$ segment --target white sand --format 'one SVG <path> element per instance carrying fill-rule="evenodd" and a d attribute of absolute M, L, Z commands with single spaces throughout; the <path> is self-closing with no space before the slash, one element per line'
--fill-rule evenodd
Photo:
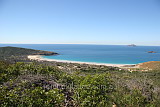
<path fill-rule="evenodd" d="M 98 65 L 102 65 L 109 66 L 118 67 L 122 67 L 126 65 L 131 65 L 129 64 L 113 64 L 99 63 L 85 62 L 71 61 L 65 60 L 61 60 L 51 59 L 43 58 L 42 55 L 30 55 L 27 57 L 31 60 L 44 61 L 53 61 L 58 62 L 71 63 L 85 64 Z"/>

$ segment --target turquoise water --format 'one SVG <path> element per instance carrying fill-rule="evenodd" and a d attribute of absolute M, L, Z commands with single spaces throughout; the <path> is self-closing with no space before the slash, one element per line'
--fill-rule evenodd
<path fill-rule="evenodd" d="M 0 44 L 0 46 L 16 46 L 20 47 L 36 49 L 50 51 L 56 52 L 60 54 L 61 55 L 51 56 L 44 56 L 45 58 L 61 60 L 77 61 L 84 62 L 91 62 L 102 63 L 121 64 L 136 64 L 149 61 L 160 61 L 160 46 L 142 46 L 132 47 L 120 45 L 86 45 L 68 44 Z M 146 53 L 149 51 L 155 51 L 158 53 Z"/>

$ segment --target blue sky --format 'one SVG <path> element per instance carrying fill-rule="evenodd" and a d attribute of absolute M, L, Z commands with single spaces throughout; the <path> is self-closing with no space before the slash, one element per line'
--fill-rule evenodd
<path fill-rule="evenodd" d="M 147 45 L 160 45 L 160 0 L 0 0 L 0 43 L 11 43 L 48 44 L 107 44 L 124 45 L 128 44 Z"/>

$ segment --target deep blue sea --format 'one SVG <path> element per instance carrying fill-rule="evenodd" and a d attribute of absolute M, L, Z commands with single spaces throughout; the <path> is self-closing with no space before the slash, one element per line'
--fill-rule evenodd
<path fill-rule="evenodd" d="M 71 44 L 0 44 L 0 47 L 7 46 L 11 46 L 27 48 L 42 50 L 51 51 L 59 53 L 61 55 L 51 56 L 44 56 L 45 58 L 63 60 L 75 61 L 86 62 L 107 63 L 116 64 L 136 64 L 149 61 L 160 61 L 160 46 L 139 46 L 133 47 L 122 45 L 89 45 Z M 148 51 L 155 51 L 158 53 L 148 53 Z"/>

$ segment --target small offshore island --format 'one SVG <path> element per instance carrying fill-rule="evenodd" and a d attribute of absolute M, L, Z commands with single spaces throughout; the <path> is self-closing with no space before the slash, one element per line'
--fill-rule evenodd
<path fill-rule="evenodd" d="M 148 53 L 156 53 L 158 52 L 152 51 L 148 51 Z"/>
<path fill-rule="evenodd" d="M 136 46 L 135 44 L 131 44 L 127 46 L 133 47 L 137 47 Z"/>
<path fill-rule="evenodd" d="M 43 58 L 41 56 L 59 55 L 55 52 L 45 51 L 30 49 L 15 47 L 0 47 L 0 86 L 1 84 L 0 93 L 0 105 L 5 106 L 14 106 L 15 107 L 21 105 L 30 106 L 47 107 L 51 106 L 60 107 L 95 107 L 99 106 L 106 107 L 120 107 L 124 106 L 139 107 L 151 106 L 155 107 L 160 105 L 160 77 L 160 61 L 155 61 L 147 62 L 136 65 L 123 65 L 103 64 L 89 63 L 66 61 L 51 60 Z"/>

